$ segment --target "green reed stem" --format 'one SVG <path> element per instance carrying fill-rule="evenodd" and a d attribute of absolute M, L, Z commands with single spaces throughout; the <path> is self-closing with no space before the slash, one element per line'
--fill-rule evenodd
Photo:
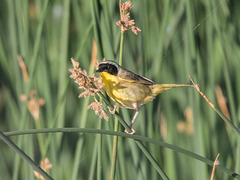
<path fill-rule="evenodd" d="M 112 162 L 111 166 L 110 179 L 111 180 L 115 179 L 116 162 L 117 154 L 118 137 L 119 136 L 114 136 L 113 139 L 113 143 L 112 158 Z M 115 115 L 115 120 L 114 131 L 118 131 L 119 127 L 118 119 Z"/>
<path fill-rule="evenodd" d="M 213 105 L 207 97 L 201 92 L 199 88 L 196 88 L 196 89 L 204 99 L 211 107 L 221 118 L 222 119 L 223 119 L 226 124 L 228 124 L 237 135 L 240 136 L 240 130 L 222 113 L 221 112 L 221 111 L 216 108 L 215 105 Z M 197 86 L 193 81 L 189 75 L 190 79 L 195 87 L 197 87 Z M 238 122 L 235 120 L 233 120 L 233 122 Z"/>
<path fill-rule="evenodd" d="M 110 176 L 110 178 L 111 180 L 114 179 L 115 175 L 116 163 L 117 153 L 118 137 L 119 136 L 114 136 L 113 142 L 113 146 L 112 161 Z M 123 44 L 124 34 L 121 30 L 120 48 L 119 59 L 119 64 L 121 67 L 122 63 L 123 48 Z M 119 129 L 119 121 L 116 115 L 115 117 L 115 122 L 114 131 L 118 131 Z"/>
<path fill-rule="evenodd" d="M 43 136 L 45 135 L 41 134 L 38 134 L 37 138 L 38 136 L 38 141 L 41 155 L 42 159 L 44 158 L 46 153 L 46 149 L 44 143 L 44 137 Z M 35 121 L 35 125 L 37 129 L 41 129 L 42 128 L 41 125 L 40 120 L 38 119 L 36 120 Z"/>
<path fill-rule="evenodd" d="M 201 156 L 197 154 L 179 147 L 162 141 L 149 138 L 144 136 L 134 135 L 127 134 L 122 132 L 118 132 L 100 129 L 80 128 L 48 128 L 50 129 L 45 128 L 43 129 L 31 129 L 18 131 L 4 132 L 5 136 L 16 136 L 29 134 L 48 133 L 82 133 L 97 134 L 101 134 L 119 136 L 132 139 L 141 143 L 144 142 L 153 144 L 167 148 L 172 150 L 178 153 L 180 153 L 192 158 L 198 160 L 207 164 L 211 166 L 213 166 L 214 162 L 213 161 Z M 227 174 L 232 177 L 238 179 L 240 179 L 240 175 L 231 170 L 230 169 L 226 168 L 220 164 L 216 166 L 216 169 L 220 169 Z M 149 152 L 144 152 L 147 153 Z"/>
<path fill-rule="evenodd" d="M 51 177 L 40 167 L 26 154 L 14 143 L 3 133 L 0 130 L 0 139 L 1 139 L 11 148 L 17 153 L 19 154 L 21 158 L 22 158 L 30 164 L 33 168 L 35 170 L 41 174 L 45 179 L 49 180 L 53 180 L 53 178 Z"/>
<path fill-rule="evenodd" d="M 122 62 L 123 50 L 123 46 L 124 36 L 124 32 L 121 31 L 121 36 L 120 43 L 120 47 L 119 60 L 119 65 L 122 66 Z"/>

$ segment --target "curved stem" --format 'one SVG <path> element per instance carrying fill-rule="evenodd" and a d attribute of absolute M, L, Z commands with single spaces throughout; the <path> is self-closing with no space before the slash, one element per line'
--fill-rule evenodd
<path fill-rule="evenodd" d="M 149 160 L 153 158 L 148 155 L 151 154 L 147 151 L 145 151 L 145 148 L 142 148 L 142 143 L 148 143 L 157 145 L 165 148 L 170 149 L 176 152 L 187 156 L 200 161 L 208 165 L 213 166 L 214 162 L 211 160 L 199 155 L 195 153 L 177 146 L 158 140 L 138 135 L 130 135 L 122 132 L 118 132 L 100 129 L 80 128 L 46 128 L 42 129 L 32 129 L 16 131 L 4 132 L 5 136 L 17 136 L 30 134 L 47 133 L 77 133 L 96 134 L 109 135 L 116 136 L 120 136 L 124 138 L 128 138 L 134 140 L 139 143 L 137 143 L 138 147 L 140 144 L 140 148 L 144 153 Z M 216 166 L 216 169 L 218 169 L 222 171 L 232 177 L 236 179 L 240 179 L 240 175 L 230 169 L 227 168 L 220 164 Z M 157 164 L 154 164 L 157 166 L 153 166 L 158 170 L 159 173 L 159 168 Z M 0 133 L 0 139 L 2 138 L 1 135 L 1 130 Z M 8 143 L 7 144 L 11 147 Z"/>

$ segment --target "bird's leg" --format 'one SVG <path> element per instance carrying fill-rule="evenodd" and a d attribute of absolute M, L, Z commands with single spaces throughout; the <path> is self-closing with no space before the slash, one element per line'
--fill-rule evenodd
<path fill-rule="evenodd" d="M 136 109 L 136 111 L 131 122 L 129 126 L 131 128 L 131 132 L 128 132 L 128 131 L 126 128 L 125 131 L 128 135 L 129 134 L 135 134 L 136 131 L 132 128 L 132 126 L 136 118 L 139 113 L 140 109 L 138 106 Z"/>
<path fill-rule="evenodd" d="M 137 109 L 131 122 L 130 127 L 131 129 L 132 127 L 132 126 L 136 118 L 139 113 L 139 109 Z"/>
<path fill-rule="evenodd" d="M 131 109 L 135 109 L 135 108 L 123 106 L 124 105 L 113 105 L 113 110 L 111 110 L 111 109 L 108 105 L 107 107 L 109 111 L 111 114 L 115 114 L 117 108 L 124 108 Z"/>
<path fill-rule="evenodd" d="M 134 108 L 132 107 L 128 107 L 120 105 L 113 105 L 113 110 L 111 110 L 111 108 L 109 106 L 107 107 L 109 111 L 111 114 L 115 114 L 117 108 L 121 108 L 135 109 L 136 111 L 129 126 L 131 128 L 131 132 L 128 132 L 128 131 L 126 128 L 125 131 L 128 135 L 129 134 L 135 134 L 136 131 L 132 128 L 132 126 L 136 118 L 139 113 L 140 109 L 141 108 L 136 105 Z"/>

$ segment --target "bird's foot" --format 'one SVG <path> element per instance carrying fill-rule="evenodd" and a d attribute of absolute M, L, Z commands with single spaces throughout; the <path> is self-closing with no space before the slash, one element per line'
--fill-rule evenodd
<path fill-rule="evenodd" d="M 124 132 L 128 134 L 135 134 L 136 130 L 135 131 L 132 127 L 131 130 L 131 132 L 129 132 L 126 128 Z"/>

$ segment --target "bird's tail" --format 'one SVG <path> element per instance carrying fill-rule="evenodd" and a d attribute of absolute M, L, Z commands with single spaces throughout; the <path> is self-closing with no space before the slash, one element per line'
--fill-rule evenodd
<path fill-rule="evenodd" d="M 154 84 L 150 86 L 151 88 L 152 93 L 154 96 L 159 95 L 157 94 L 164 92 L 162 91 L 168 90 L 172 88 L 181 87 L 193 87 L 192 85 L 180 84 Z"/>

